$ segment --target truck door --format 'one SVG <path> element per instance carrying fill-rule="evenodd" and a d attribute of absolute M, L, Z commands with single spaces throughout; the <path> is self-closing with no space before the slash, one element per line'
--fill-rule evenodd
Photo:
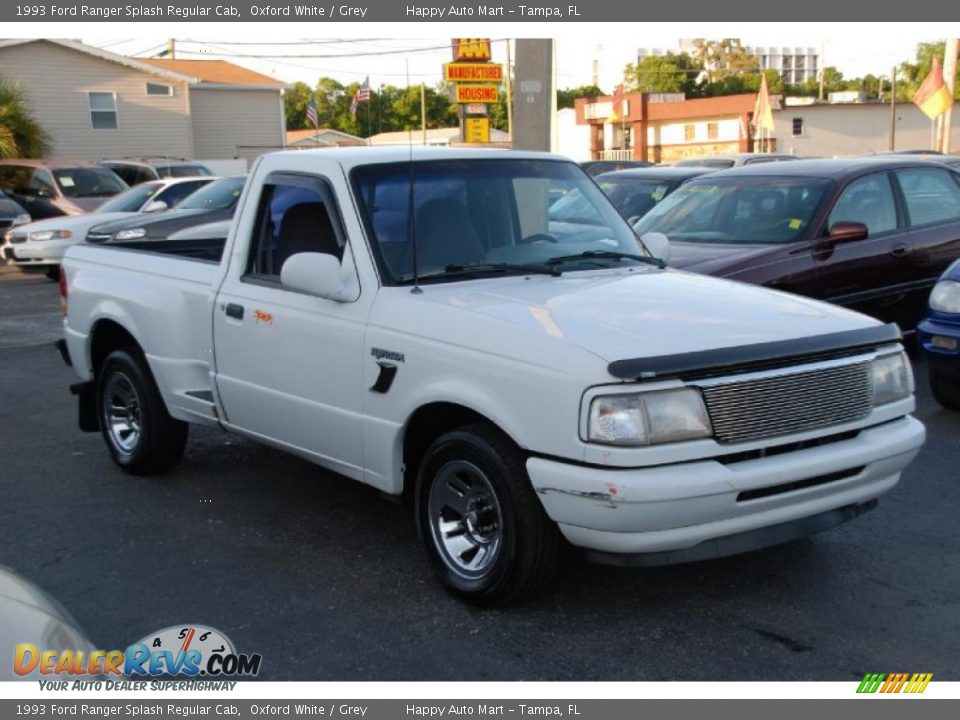
<path fill-rule="evenodd" d="M 249 242 L 246 257 L 234 256 L 214 306 L 214 342 L 217 388 L 229 426 L 280 443 L 286 448 L 299 451 L 350 476 L 362 465 L 360 426 L 363 336 L 367 302 L 338 302 L 289 289 L 280 283 L 280 270 L 288 256 L 303 252 L 330 253 L 353 269 L 352 257 L 331 184 L 323 176 L 271 173 L 263 183 Z"/>

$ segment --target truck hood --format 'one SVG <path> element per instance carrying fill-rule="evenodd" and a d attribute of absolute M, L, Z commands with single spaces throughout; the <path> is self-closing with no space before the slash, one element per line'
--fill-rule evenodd
<path fill-rule="evenodd" d="M 858 313 L 806 298 L 761 287 L 673 270 L 636 269 L 632 272 L 619 270 L 567 273 L 559 278 L 543 276 L 501 278 L 425 286 L 419 300 L 486 316 L 519 327 L 524 338 L 541 337 L 570 342 L 609 362 L 629 358 L 640 358 L 786 340 L 864 328 L 881 324 Z M 470 323 L 461 323 L 459 329 L 443 328 L 437 332 L 459 331 L 472 336 Z M 483 344 L 484 338 L 471 338 Z"/>
<path fill-rule="evenodd" d="M 722 243 L 696 243 L 677 241 L 670 241 L 670 266 L 677 268 L 707 274 L 723 276 L 726 270 L 741 267 L 747 260 L 764 255 L 780 246 L 768 244 L 731 245 Z"/>

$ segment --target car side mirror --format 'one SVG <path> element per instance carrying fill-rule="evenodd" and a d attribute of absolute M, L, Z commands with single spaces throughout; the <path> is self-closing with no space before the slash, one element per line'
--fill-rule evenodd
<path fill-rule="evenodd" d="M 857 241 L 867 239 L 870 232 L 864 223 L 852 221 L 838 221 L 829 228 L 829 233 L 827 239 L 831 244 L 838 244 Z"/>
<path fill-rule="evenodd" d="M 670 249 L 670 243 L 668 238 L 665 234 L 657 232 L 650 232 L 641 236 L 640 239 L 654 257 L 661 259 L 665 264 L 669 263 Z"/>
<path fill-rule="evenodd" d="M 340 302 L 348 302 L 356 298 L 349 283 L 344 281 L 342 263 L 333 255 L 325 253 L 304 252 L 291 255 L 283 264 L 280 274 L 281 284 L 286 288 Z"/>
<path fill-rule="evenodd" d="M 154 200 L 147 205 L 142 211 L 146 213 L 151 213 L 163 211 L 168 209 L 168 205 L 165 201 L 161 200 Z"/>

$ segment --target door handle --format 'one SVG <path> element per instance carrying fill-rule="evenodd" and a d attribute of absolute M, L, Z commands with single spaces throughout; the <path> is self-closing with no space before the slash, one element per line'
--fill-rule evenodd
<path fill-rule="evenodd" d="M 895 257 L 904 257 L 908 255 L 912 252 L 912 246 L 910 243 L 902 242 L 894 245 L 890 252 L 891 255 Z"/>
<path fill-rule="evenodd" d="M 244 307 L 241 305 L 233 303 L 226 304 L 225 310 L 226 316 L 237 319 L 243 319 L 244 313 Z"/>

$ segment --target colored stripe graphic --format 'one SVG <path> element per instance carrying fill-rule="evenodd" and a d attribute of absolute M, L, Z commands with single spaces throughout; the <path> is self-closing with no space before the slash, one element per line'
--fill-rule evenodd
<path fill-rule="evenodd" d="M 933 676 L 932 673 L 866 673 L 857 689 L 856 693 L 869 694 L 875 693 L 888 694 L 907 693 L 916 694 L 923 693 Z"/>

